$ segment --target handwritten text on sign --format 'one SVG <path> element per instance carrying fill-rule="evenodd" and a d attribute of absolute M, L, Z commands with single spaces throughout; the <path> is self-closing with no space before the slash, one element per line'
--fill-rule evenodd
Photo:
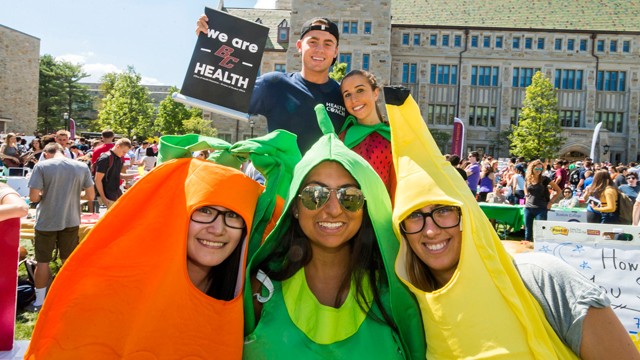
<path fill-rule="evenodd" d="M 535 251 L 548 253 L 560 258 L 603 289 L 611 300 L 613 310 L 617 314 L 625 328 L 632 334 L 640 333 L 640 228 L 626 225 L 618 225 L 541 221 L 536 221 L 534 232 L 534 243 Z M 632 240 L 612 240 L 617 238 L 623 238 Z"/>

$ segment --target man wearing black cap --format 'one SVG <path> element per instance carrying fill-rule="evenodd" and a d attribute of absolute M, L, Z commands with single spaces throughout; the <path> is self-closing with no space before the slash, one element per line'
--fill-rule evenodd
<path fill-rule="evenodd" d="M 322 104 L 326 107 L 335 129 L 341 129 L 346 112 L 338 83 L 328 77 L 329 67 L 335 62 L 338 53 L 339 31 L 336 24 L 325 18 L 314 18 L 305 22 L 301 30 L 300 39 L 295 43 L 302 60 L 302 68 L 300 72 L 287 73 L 273 72 L 267 73 L 257 78 L 248 113 L 263 115 L 267 118 L 268 131 L 283 129 L 298 135 L 298 146 L 303 154 L 323 135 L 317 123 L 314 108 L 318 104 Z M 206 33 L 208 28 L 206 15 L 202 15 L 198 21 L 197 34 L 201 32 Z"/>

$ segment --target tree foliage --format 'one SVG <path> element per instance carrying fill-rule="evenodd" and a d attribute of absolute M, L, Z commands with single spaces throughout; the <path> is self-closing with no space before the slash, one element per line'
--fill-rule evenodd
<path fill-rule="evenodd" d="M 193 133 L 212 137 L 217 135 L 217 130 L 212 127 L 212 120 L 206 120 L 202 118 L 202 110 L 195 108 L 191 108 L 189 111 L 190 115 L 189 119 L 183 121 L 182 124 L 185 133 Z"/>
<path fill-rule="evenodd" d="M 329 75 L 330 78 L 338 82 L 339 82 L 343 79 L 346 74 L 347 64 L 345 63 L 336 62 L 333 66 L 333 68 Z"/>
<path fill-rule="evenodd" d="M 52 132 L 60 129 L 64 129 L 66 125 L 63 117 L 63 113 L 68 113 L 70 118 L 75 118 L 76 122 L 82 120 L 82 114 L 92 108 L 92 98 L 87 87 L 78 83 L 89 75 L 83 72 L 81 65 L 77 65 L 66 61 L 58 61 L 53 56 L 46 54 L 40 58 L 39 73 L 38 125 L 38 129 L 46 133 Z"/>
<path fill-rule="evenodd" d="M 448 132 L 443 131 L 435 129 L 429 129 L 430 132 L 439 149 L 444 153 L 448 152 L 445 148 L 450 139 L 452 135 Z"/>
<path fill-rule="evenodd" d="M 522 156 L 528 159 L 542 159 L 555 157 L 564 141 L 561 137 L 561 125 L 558 117 L 557 96 L 552 84 L 540 71 L 533 76 L 531 85 L 527 89 L 518 125 L 513 128 L 513 132 L 509 138 L 511 142 L 511 153 L 516 156 Z"/>
<path fill-rule="evenodd" d="M 171 87 L 169 90 L 169 95 L 160 102 L 155 122 L 155 129 L 164 135 L 176 135 L 185 134 L 183 121 L 191 119 L 192 115 L 188 108 L 183 104 L 175 101 L 170 95 L 179 90 L 175 87 Z"/>
<path fill-rule="evenodd" d="M 140 84 L 141 79 L 141 75 L 135 72 L 134 68 L 129 66 L 126 72 L 120 73 L 111 73 L 104 76 L 103 81 L 103 90 L 105 90 L 105 96 L 102 101 L 102 109 L 100 110 L 98 119 L 102 127 L 111 129 L 118 134 L 122 134 L 130 138 L 144 138 L 152 132 L 152 128 L 154 113 L 154 108 L 147 89 Z"/>

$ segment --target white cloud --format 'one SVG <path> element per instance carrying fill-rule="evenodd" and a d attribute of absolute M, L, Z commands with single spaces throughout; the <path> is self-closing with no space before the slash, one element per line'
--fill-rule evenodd
<path fill-rule="evenodd" d="M 151 77 L 142 76 L 141 80 L 141 84 L 146 85 L 164 85 L 161 81 L 155 78 Z"/>
<path fill-rule="evenodd" d="M 276 1 L 277 0 L 257 0 L 255 7 L 255 8 L 266 9 L 275 9 Z"/>
<path fill-rule="evenodd" d="M 112 64 L 92 63 L 94 64 L 83 64 L 83 71 L 90 75 L 88 78 L 83 79 L 83 82 L 100 82 L 103 75 L 113 72 L 122 72 L 123 70 Z"/>

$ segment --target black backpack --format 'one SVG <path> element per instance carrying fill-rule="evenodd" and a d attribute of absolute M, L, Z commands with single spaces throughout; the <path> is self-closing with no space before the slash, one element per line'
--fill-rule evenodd
<path fill-rule="evenodd" d="M 573 185 L 577 186 L 580 181 L 580 168 L 576 168 L 570 173 L 569 178 L 569 182 L 572 186 Z"/>

